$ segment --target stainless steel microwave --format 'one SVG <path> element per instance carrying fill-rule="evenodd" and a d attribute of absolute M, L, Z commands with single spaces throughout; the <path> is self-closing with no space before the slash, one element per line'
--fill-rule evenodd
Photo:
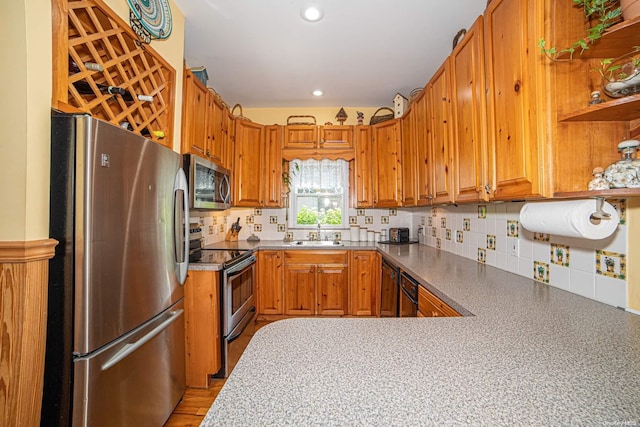
<path fill-rule="evenodd" d="M 205 159 L 193 154 L 185 154 L 183 157 L 183 169 L 188 173 L 189 181 L 190 209 L 217 210 L 223 210 L 231 207 L 231 196 L 230 171 Z"/>

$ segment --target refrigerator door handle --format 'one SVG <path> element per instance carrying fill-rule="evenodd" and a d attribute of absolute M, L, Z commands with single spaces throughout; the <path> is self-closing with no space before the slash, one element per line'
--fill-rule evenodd
<path fill-rule="evenodd" d="M 174 185 L 174 239 L 176 270 L 177 277 L 180 284 L 184 284 L 187 275 L 189 246 L 188 244 L 189 238 L 189 195 L 187 179 L 183 170 L 180 168 L 175 178 Z"/>
<path fill-rule="evenodd" d="M 154 328 L 149 332 L 135 342 L 126 344 L 115 354 L 102 365 L 102 371 L 106 371 L 134 352 L 143 345 L 160 333 L 180 317 L 184 313 L 184 308 L 171 312 L 170 317 Z"/>

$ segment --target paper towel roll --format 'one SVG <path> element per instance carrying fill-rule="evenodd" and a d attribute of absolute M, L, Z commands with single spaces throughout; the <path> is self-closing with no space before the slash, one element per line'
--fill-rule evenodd
<path fill-rule="evenodd" d="M 523 206 L 520 212 L 520 224 L 526 229 L 533 232 L 546 233 L 558 236 L 575 237 L 594 240 L 603 239 L 613 234 L 619 224 L 619 217 L 616 210 L 611 204 L 604 202 L 602 210 L 611 215 L 608 219 L 592 220 L 591 216 L 596 210 L 596 199 L 587 200 L 559 201 L 550 202 L 528 203 Z"/>

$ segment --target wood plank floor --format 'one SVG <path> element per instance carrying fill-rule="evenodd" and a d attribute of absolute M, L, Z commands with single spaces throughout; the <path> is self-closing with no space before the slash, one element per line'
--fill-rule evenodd
<path fill-rule="evenodd" d="M 167 421 L 164 427 L 176 427 L 199 426 L 213 402 L 222 388 L 226 380 L 225 379 L 211 378 L 209 385 L 209 389 L 203 389 L 187 388 L 183 397 L 171 416 Z M 234 341 L 234 353 L 229 354 L 229 362 L 231 371 L 235 366 L 241 355 L 256 331 L 271 321 L 258 320 L 249 324 L 241 336 Z"/>

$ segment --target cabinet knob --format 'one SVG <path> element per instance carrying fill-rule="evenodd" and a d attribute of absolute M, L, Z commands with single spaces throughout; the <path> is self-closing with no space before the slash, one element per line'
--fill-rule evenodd
<path fill-rule="evenodd" d="M 492 188 L 490 184 L 486 184 L 484 188 L 486 193 L 488 194 L 492 194 L 491 193 Z"/>
<path fill-rule="evenodd" d="M 515 92 L 519 92 L 521 88 L 521 82 L 518 80 L 517 80 L 514 85 L 514 90 Z"/>

